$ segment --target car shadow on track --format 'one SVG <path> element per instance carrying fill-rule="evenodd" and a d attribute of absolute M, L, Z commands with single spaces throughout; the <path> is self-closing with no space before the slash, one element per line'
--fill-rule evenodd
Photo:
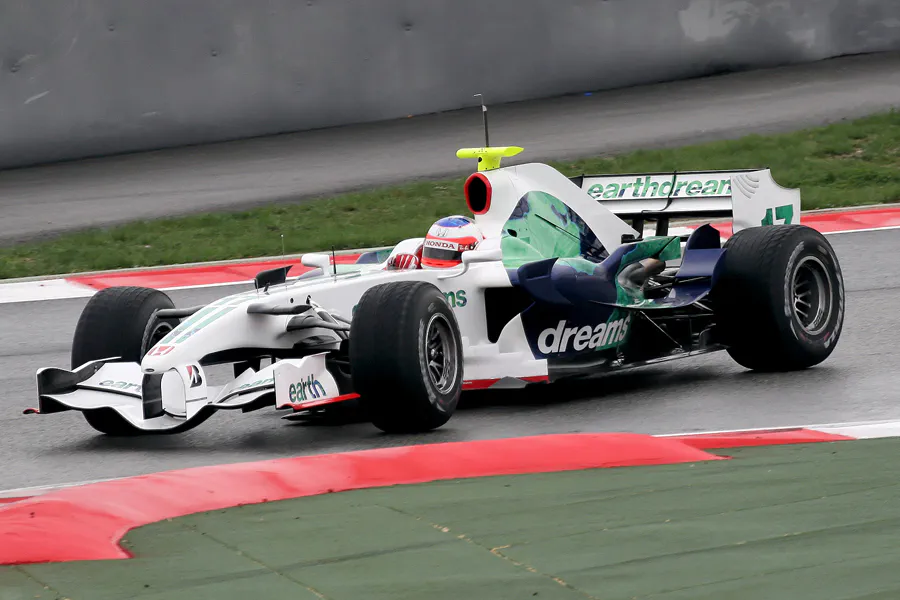
<path fill-rule="evenodd" d="M 631 370 L 617 373 L 610 373 L 586 378 L 563 380 L 548 385 L 542 384 L 531 385 L 521 389 L 472 391 L 465 394 L 460 410 L 476 410 L 480 408 L 500 406 L 536 406 L 540 407 L 589 401 L 599 401 L 626 394 L 636 394 L 642 399 L 652 398 L 652 393 L 681 388 L 687 389 L 697 384 L 709 382 L 721 377 L 721 373 L 712 368 L 694 368 L 687 370 L 658 367 Z"/>
<path fill-rule="evenodd" d="M 425 434 L 395 436 L 381 433 L 370 425 L 356 402 L 346 402 L 303 420 L 293 421 L 282 420 L 288 413 L 262 410 L 251 414 L 217 414 L 193 430 L 181 434 L 128 437 L 112 437 L 96 434 L 45 451 L 151 450 L 163 454 L 188 449 L 231 449 L 275 451 L 297 449 L 298 445 L 333 445 L 357 440 L 362 445 L 394 445 L 391 440 L 396 439 L 400 443 L 415 443 L 426 438 L 430 441 L 442 441 L 446 438 L 460 439 L 465 436 L 465 427 L 442 428 Z M 722 377 L 721 370 L 713 366 L 682 369 L 662 367 L 650 367 L 578 380 L 561 381 L 551 384 L 536 384 L 521 389 L 468 391 L 463 393 L 456 416 L 449 424 L 457 425 L 456 418 L 477 419 L 487 414 L 514 424 L 517 419 L 529 420 L 528 415 L 538 410 L 558 408 L 564 414 L 574 406 L 617 400 L 653 404 L 655 398 L 688 393 L 698 385 L 705 385 Z M 540 428 L 540 424 L 531 422 L 528 428 Z M 85 431 L 93 433 L 84 423 Z"/>
<path fill-rule="evenodd" d="M 592 416 L 602 420 L 606 410 L 621 415 L 623 410 L 651 416 L 660 405 L 720 390 L 740 390 L 741 395 L 769 394 L 789 381 L 794 386 L 808 386 L 809 378 L 835 380 L 845 377 L 841 369 L 817 368 L 801 374 L 774 374 L 754 373 L 713 362 L 689 367 L 661 365 L 599 376 L 587 379 L 535 385 L 516 390 L 488 390 L 464 393 L 457 414 L 448 424 L 432 432 L 404 435 L 385 434 L 372 426 L 358 408 L 349 404 L 310 419 L 294 422 L 280 419 L 287 413 L 264 411 L 248 414 L 218 414 L 197 428 L 183 434 L 121 438 L 103 436 L 86 429 L 85 436 L 43 451 L 52 454 L 100 453 L 109 456 L 143 454 L 161 462 L 161 468 L 176 468 L 166 462 L 216 463 L 399 446 L 549 433 L 572 429 L 581 430 Z"/>
<path fill-rule="evenodd" d="M 722 374 L 714 368 L 693 368 L 687 371 L 660 367 L 606 374 L 588 378 L 558 381 L 552 384 L 534 384 L 515 389 L 465 391 L 462 395 L 457 411 L 458 416 L 478 416 L 479 412 L 490 410 L 497 415 L 497 409 L 511 409 L 510 418 L 529 412 L 533 409 L 593 402 L 598 402 L 628 394 L 637 394 L 636 400 L 649 403 L 656 394 L 663 392 L 671 394 L 674 390 L 688 392 L 693 386 L 720 379 Z M 368 423 L 366 418 L 356 403 L 347 403 L 294 422 L 297 427 L 338 427 L 353 423 Z"/>

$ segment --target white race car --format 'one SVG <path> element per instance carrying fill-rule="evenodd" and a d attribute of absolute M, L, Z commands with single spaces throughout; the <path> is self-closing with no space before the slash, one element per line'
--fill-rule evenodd
<path fill-rule="evenodd" d="M 311 270 L 289 280 L 289 267 L 259 273 L 254 290 L 228 296 L 204 306 L 178 308 L 159 290 L 129 287 L 104 289 L 89 299 L 76 328 L 70 369 L 42 368 L 36 374 L 40 414 L 79 409 L 93 428 L 110 435 L 183 432 L 223 409 L 257 410 L 267 406 L 297 414 L 353 399 L 376 427 L 387 432 L 414 432 L 439 428 L 451 418 L 463 390 L 542 384 L 725 349 L 740 365 L 757 370 L 798 370 L 822 362 L 835 348 L 843 323 L 844 292 L 839 262 L 824 236 L 792 221 L 800 215 L 800 192 L 777 186 L 768 170 L 568 177 L 547 165 L 535 163 L 501 167 L 500 160 L 523 151 L 517 147 L 460 149 L 457 157 L 478 159 L 478 170 L 465 181 L 464 197 L 472 217 L 454 216 L 437 221 L 425 237 L 405 240 L 388 252 L 364 254 L 355 265 L 337 267 L 327 254 L 305 254 L 299 262 Z M 734 234 L 723 247 L 719 231 L 706 223 L 686 235 L 667 235 L 670 217 L 732 217 Z M 210 365 L 233 364 L 233 376 L 215 384 L 209 378 Z M 656 222 L 654 235 L 643 237 L 645 221 Z"/>

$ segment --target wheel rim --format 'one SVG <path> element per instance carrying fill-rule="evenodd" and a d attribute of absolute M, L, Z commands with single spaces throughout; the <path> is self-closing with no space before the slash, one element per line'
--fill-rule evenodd
<path fill-rule="evenodd" d="M 816 257 L 808 256 L 800 261 L 794 271 L 792 283 L 792 307 L 794 316 L 803 330 L 810 335 L 817 335 L 825 329 L 830 320 L 832 309 L 832 282 L 830 274 L 822 261 Z"/>
<path fill-rule="evenodd" d="M 428 374 L 431 382 L 440 394 L 446 394 L 452 390 L 457 374 L 457 346 L 449 322 L 443 314 L 436 314 L 431 317 L 426 328 L 425 347 Z"/>

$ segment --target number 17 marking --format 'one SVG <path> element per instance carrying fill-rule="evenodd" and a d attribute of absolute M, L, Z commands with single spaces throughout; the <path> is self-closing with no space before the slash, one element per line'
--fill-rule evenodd
<path fill-rule="evenodd" d="M 784 225 L 791 224 L 793 217 L 793 205 L 783 205 L 775 208 L 774 215 L 775 219 L 782 220 Z M 768 225 L 774 225 L 773 214 L 773 209 L 767 209 L 765 218 L 761 221 L 761 225 L 765 226 Z"/>

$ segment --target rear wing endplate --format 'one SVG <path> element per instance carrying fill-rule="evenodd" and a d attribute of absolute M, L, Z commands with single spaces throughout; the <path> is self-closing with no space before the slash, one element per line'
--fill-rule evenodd
<path fill-rule="evenodd" d="M 589 195 L 623 220 L 632 220 L 634 230 L 642 231 L 646 220 L 657 221 L 657 235 L 667 235 L 669 221 L 673 218 L 689 218 L 708 219 L 731 217 L 733 231 L 766 225 L 800 223 L 800 190 L 782 187 L 775 182 L 769 169 L 752 170 L 678 172 L 611 175 L 585 175 L 569 178 Z"/>

